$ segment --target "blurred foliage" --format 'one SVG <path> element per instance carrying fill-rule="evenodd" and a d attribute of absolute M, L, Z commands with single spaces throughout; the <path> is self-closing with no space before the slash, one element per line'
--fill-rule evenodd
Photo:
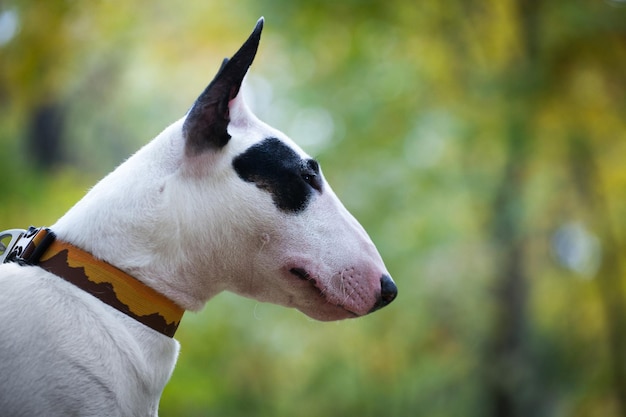
<path fill-rule="evenodd" d="M 333 188 L 373 237 L 400 289 L 399 299 L 371 317 L 339 323 L 316 323 L 293 311 L 224 294 L 211 301 L 200 315 L 188 313 L 177 335 L 182 345 L 181 358 L 160 404 L 162 416 L 376 416 L 626 416 L 626 340 L 623 246 L 626 212 L 626 5 L 623 0 L 475 0 L 436 2 L 349 0 L 216 2 L 3 0 L 0 11 L 0 229 L 49 224 L 73 204 L 92 183 L 186 111 L 220 65 L 242 42 L 260 14 L 267 18 L 260 51 L 245 91 L 261 118 L 284 131 L 318 157 Z M 50 129 L 38 122 L 51 107 L 61 133 L 60 152 L 53 162 L 42 164 L 36 139 Z"/>

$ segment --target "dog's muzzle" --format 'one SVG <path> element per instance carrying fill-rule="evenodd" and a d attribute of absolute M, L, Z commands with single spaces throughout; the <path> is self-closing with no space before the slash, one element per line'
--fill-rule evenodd
<path fill-rule="evenodd" d="M 380 309 L 386 306 L 392 302 L 396 298 L 397 294 L 397 287 L 391 277 L 385 274 L 381 278 L 381 293 L 378 300 L 374 306 L 369 312 L 370 313 Z"/>

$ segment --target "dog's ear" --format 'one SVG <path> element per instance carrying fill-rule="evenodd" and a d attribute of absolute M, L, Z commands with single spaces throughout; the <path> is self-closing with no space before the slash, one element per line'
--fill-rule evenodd
<path fill-rule="evenodd" d="M 264 20 L 260 18 L 250 36 L 230 60 L 226 58 L 223 62 L 218 72 L 213 80 L 198 98 L 188 113 L 183 126 L 183 133 L 186 139 L 186 155 L 195 155 L 207 149 L 218 149 L 226 145 L 230 138 L 227 129 L 230 120 L 229 113 L 229 102 L 238 95 L 244 77 L 253 61 L 257 51 Z"/>

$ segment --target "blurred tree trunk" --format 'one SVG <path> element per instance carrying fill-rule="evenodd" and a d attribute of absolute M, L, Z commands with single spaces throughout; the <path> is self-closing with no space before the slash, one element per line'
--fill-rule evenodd
<path fill-rule="evenodd" d="M 525 263 L 524 200 L 525 175 L 532 139 L 531 126 L 534 119 L 534 105 L 542 87 L 538 79 L 539 67 L 537 58 L 539 29 L 538 14 L 540 2 L 535 0 L 517 0 L 517 8 L 520 25 L 519 29 L 520 55 L 502 76 L 502 86 L 506 110 L 501 113 L 508 120 L 506 133 L 507 159 L 501 183 L 495 195 L 491 220 L 491 232 L 497 255 L 496 273 L 494 285 L 494 320 L 486 351 L 486 392 L 491 415 L 497 417 L 523 417 L 541 414 L 537 396 L 538 388 L 529 347 L 527 343 L 529 330 L 527 315 L 528 293 L 528 281 L 526 276 Z"/>
<path fill-rule="evenodd" d="M 575 184 L 584 203 L 593 214 L 593 218 L 596 223 L 594 227 L 599 233 L 602 244 L 602 258 L 596 281 L 598 285 L 600 296 L 604 309 L 609 347 L 610 361 L 614 390 L 621 416 L 626 417 L 626 309 L 624 297 L 623 273 L 619 255 L 625 253 L 613 230 L 610 220 L 610 214 L 602 191 L 603 187 L 592 146 L 586 139 L 579 134 L 573 134 L 570 141 L 570 165 Z"/>
<path fill-rule="evenodd" d="M 39 169 L 48 170 L 60 164 L 63 160 L 63 143 L 65 112 L 63 106 L 59 103 L 55 101 L 36 105 L 32 110 L 28 127 L 27 150 L 29 156 Z"/>
<path fill-rule="evenodd" d="M 516 122 L 511 120 L 508 142 L 508 159 L 503 179 L 493 204 L 492 233 L 498 262 L 494 288 L 494 318 L 491 337 L 488 343 L 485 361 L 487 372 L 486 386 L 488 403 L 491 407 L 491 416 L 506 417 L 533 415 L 531 402 L 529 398 L 532 370 L 525 342 L 528 329 L 526 308 L 528 295 L 526 272 L 524 266 L 525 244 L 524 233 L 522 229 L 524 174 L 527 157 L 528 135 L 521 120 Z"/>

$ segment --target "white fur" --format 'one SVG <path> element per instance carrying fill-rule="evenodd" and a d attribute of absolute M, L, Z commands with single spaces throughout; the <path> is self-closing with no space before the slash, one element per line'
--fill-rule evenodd
<path fill-rule="evenodd" d="M 294 142 L 252 115 L 240 95 L 230 102 L 230 141 L 224 149 L 207 151 L 194 156 L 186 155 L 181 119 L 173 124 L 105 178 L 51 228 L 59 237 L 122 269 L 189 310 L 198 310 L 212 297 L 225 289 L 263 301 L 294 307 L 317 319 L 332 320 L 367 314 L 374 305 L 380 291 L 380 277 L 387 271 L 372 242 L 356 220 L 348 213 L 327 184 L 302 213 L 294 215 L 277 210 L 269 194 L 238 177 L 231 164 L 234 157 L 268 136 L 278 137 L 303 156 L 307 156 Z M 51 415 L 137 416 L 156 415 L 159 397 L 175 365 L 179 343 L 146 327 L 68 283 L 36 267 L 0 264 L 0 414 L 15 416 Z M 317 288 L 288 272 L 295 267 L 305 268 L 317 282 Z"/>

